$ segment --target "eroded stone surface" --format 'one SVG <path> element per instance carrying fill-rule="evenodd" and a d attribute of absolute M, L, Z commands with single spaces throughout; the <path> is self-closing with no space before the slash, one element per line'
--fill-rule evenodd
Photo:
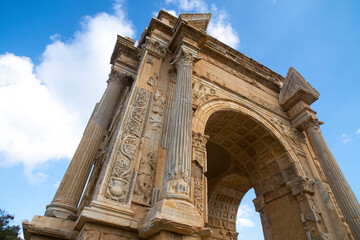
<path fill-rule="evenodd" d="M 315 111 L 309 105 L 318 98 L 319 94 L 293 67 L 285 78 L 205 33 L 211 14 L 182 14 L 177 18 L 161 10 L 157 18 L 153 18 L 135 47 L 134 40 L 118 36 L 111 59 L 112 69 L 108 81 L 108 87 L 101 101 L 95 108 L 76 153 L 52 202 L 48 207 L 45 217 L 37 216 L 30 222 L 23 222 L 25 239 L 92 239 L 96 240 L 159 239 L 237 239 L 236 224 L 236 213 L 243 197 L 249 189 L 254 188 L 256 195 L 254 206 L 260 214 L 265 240 L 292 239 L 360 239 L 357 230 L 360 226 L 359 205 L 322 137 Z"/>

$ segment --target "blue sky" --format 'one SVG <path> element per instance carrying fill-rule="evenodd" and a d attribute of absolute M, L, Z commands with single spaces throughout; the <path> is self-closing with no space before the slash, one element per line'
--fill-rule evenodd
<path fill-rule="evenodd" d="M 318 116 L 326 124 L 321 127 L 323 134 L 357 197 L 360 198 L 360 93 L 360 78 L 358 72 L 360 66 L 360 1 L 312 0 L 295 1 L 275 0 L 204 1 L 200 0 L 126 1 L 98 0 L 77 1 L 63 0 L 44 0 L 32 1 L 21 0 L 17 1 L 1 1 L 0 6 L 0 178 L 0 207 L 15 215 L 15 222 L 19 223 L 25 218 L 30 220 L 34 214 L 43 214 L 46 206 L 51 200 L 77 145 L 94 105 L 100 98 L 106 86 L 105 81 L 110 70 L 109 59 L 118 34 L 138 39 L 152 17 L 162 8 L 176 14 L 187 12 L 213 12 L 208 32 L 243 53 L 284 76 L 292 65 L 320 92 L 320 99 L 312 105 Z M 238 217 L 239 239 L 262 239 L 259 217 L 254 211 L 252 204 L 253 193 L 249 193 L 243 201 Z"/>

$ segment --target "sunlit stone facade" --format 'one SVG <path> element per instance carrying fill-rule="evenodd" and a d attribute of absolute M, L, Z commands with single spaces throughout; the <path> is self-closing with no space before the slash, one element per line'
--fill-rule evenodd
<path fill-rule="evenodd" d="M 117 239 L 121 240 L 130 239 L 237 239 L 236 224 L 236 213 L 242 198 L 250 188 L 254 188 L 257 197 L 253 202 L 261 218 L 265 240 L 290 239 L 360 239 L 360 208 L 357 200 L 321 134 L 316 112 L 309 106 L 319 98 L 319 93 L 293 68 L 283 77 L 248 57 L 227 46 L 205 33 L 212 14 L 182 14 L 177 18 L 161 10 L 158 17 L 151 20 L 136 47 L 134 40 L 118 36 L 111 60 L 112 66 L 104 95 L 95 108 L 76 152 L 52 201 L 47 207 L 44 216 L 35 216 L 31 222 L 23 221 L 24 236 L 27 240 L 48 239 Z"/>

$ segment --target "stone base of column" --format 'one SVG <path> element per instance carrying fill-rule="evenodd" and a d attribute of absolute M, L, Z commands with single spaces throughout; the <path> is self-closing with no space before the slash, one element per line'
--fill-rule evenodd
<path fill-rule="evenodd" d="M 197 209 L 189 202 L 185 200 L 179 199 L 162 199 L 152 208 L 149 211 L 146 216 L 143 220 L 143 225 L 139 229 L 139 233 L 140 237 L 146 239 L 162 231 L 166 231 L 173 232 L 186 235 L 195 235 L 193 234 L 203 235 L 203 233 L 207 231 L 204 227 L 204 222 Z"/>
<path fill-rule="evenodd" d="M 54 217 L 62 219 L 75 221 L 77 217 L 77 209 L 67 205 L 68 204 L 58 203 L 55 202 L 48 205 L 47 205 L 45 213 L 45 216 L 50 217 Z"/>
<path fill-rule="evenodd" d="M 88 223 L 94 223 L 102 225 L 109 226 L 126 229 L 130 229 L 133 231 L 137 231 L 138 225 L 138 221 L 133 218 L 133 211 L 127 208 L 123 208 L 119 206 L 113 206 L 109 204 L 98 201 L 93 201 L 89 207 L 84 207 L 79 216 L 75 224 L 75 230 L 81 231 L 84 225 Z"/>
<path fill-rule="evenodd" d="M 24 236 L 26 240 L 35 239 L 75 239 L 78 233 L 77 231 L 73 231 L 75 223 L 76 222 L 52 217 L 43 216 L 34 216 L 30 224 L 27 219 L 23 221 L 23 228 Z"/>

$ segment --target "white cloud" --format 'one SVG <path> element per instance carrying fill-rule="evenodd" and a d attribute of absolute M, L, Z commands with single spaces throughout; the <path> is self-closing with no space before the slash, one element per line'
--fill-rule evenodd
<path fill-rule="evenodd" d="M 356 134 L 360 134 L 360 130 L 359 128 L 356 132 Z"/>
<path fill-rule="evenodd" d="M 180 9 L 186 11 L 191 11 L 195 10 L 200 12 L 204 12 L 207 11 L 207 7 L 206 3 L 202 0 L 166 0 L 166 3 L 171 3 L 175 5 Z"/>
<path fill-rule="evenodd" d="M 245 204 L 241 204 L 239 207 L 237 215 L 236 224 L 238 229 L 244 227 L 250 228 L 255 226 L 255 223 L 249 218 L 253 215 L 254 211 L 249 205 Z"/>
<path fill-rule="evenodd" d="M 52 185 L 56 188 L 58 188 L 60 184 L 60 181 L 57 181 Z"/>
<path fill-rule="evenodd" d="M 233 48 L 238 48 L 240 44 L 239 36 L 228 20 L 228 14 L 224 9 L 220 10 L 217 8 L 215 4 L 212 4 L 211 11 L 205 2 L 201 0 L 166 0 L 166 4 L 173 4 L 174 7 L 178 8 L 180 12 L 188 11 L 189 12 L 212 12 L 212 18 L 210 21 L 207 31 L 210 35 L 214 37 Z"/>
<path fill-rule="evenodd" d="M 178 17 L 178 15 L 176 11 L 174 10 L 169 10 L 165 9 L 163 10 L 169 13 L 174 16 Z"/>
<path fill-rule="evenodd" d="M 347 134 L 343 133 L 342 136 L 342 143 L 346 144 L 347 143 L 350 141 L 351 141 L 351 139 Z"/>
<path fill-rule="evenodd" d="M 83 19 L 81 31 L 75 33 L 73 39 L 63 42 L 58 40 L 47 46 L 45 51 L 42 56 L 42 62 L 36 69 L 37 76 L 50 88 L 57 97 L 63 100 L 66 107 L 80 113 L 82 120 L 82 124 L 86 122 L 95 104 L 100 98 L 106 86 L 105 82 L 110 71 L 110 67 L 109 63 L 111 54 L 116 41 L 116 34 L 124 36 L 134 37 L 135 31 L 131 22 L 126 19 L 126 15 L 121 9 L 121 5 L 117 4 L 115 7 L 115 14 L 111 15 L 107 13 L 100 13 L 93 17 L 87 16 Z"/>
<path fill-rule="evenodd" d="M 42 60 L 34 72 L 34 66 L 29 58 L 16 56 L 8 53 L 0 56 L 0 130 L 1 134 L 0 143 L 0 167 L 11 166 L 20 163 L 24 165 L 24 172 L 31 182 L 40 182 L 46 179 L 46 174 L 37 170 L 50 160 L 65 158 L 71 158 L 81 136 L 82 132 L 95 104 L 100 98 L 106 86 L 105 82 L 110 69 L 109 60 L 118 35 L 134 37 L 135 29 L 122 10 L 121 2 L 117 1 L 114 7 L 114 14 L 100 13 L 94 16 L 88 16 L 84 17 L 81 30 L 75 33 L 72 39 L 61 41 L 59 33 L 51 36 L 53 43 L 49 44 L 42 55 Z"/>
<path fill-rule="evenodd" d="M 228 17 L 228 16 L 225 10 L 218 10 L 216 6 L 212 4 L 212 10 L 213 14 L 207 30 L 209 34 L 224 43 L 235 49 L 239 47 L 240 41 L 237 33 L 233 28 L 231 24 L 227 21 Z"/>
<path fill-rule="evenodd" d="M 34 182 L 41 182 L 46 178 L 46 174 L 41 172 L 33 173 L 34 168 L 50 159 L 69 158 L 74 151 L 74 148 L 81 132 L 76 115 L 70 112 L 62 106 L 60 102 L 52 96 L 49 90 L 33 73 L 33 64 L 29 58 L 16 56 L 8 53 L 0 56 L 0 117 L 0 130 L 1 134 L 0 143 L 0 152 L 2 152 L 2 157 L 0 160 L 0 166 L 11 166 L 19 163 L 23 163 L 25 167 L 25 174 Z"/>

